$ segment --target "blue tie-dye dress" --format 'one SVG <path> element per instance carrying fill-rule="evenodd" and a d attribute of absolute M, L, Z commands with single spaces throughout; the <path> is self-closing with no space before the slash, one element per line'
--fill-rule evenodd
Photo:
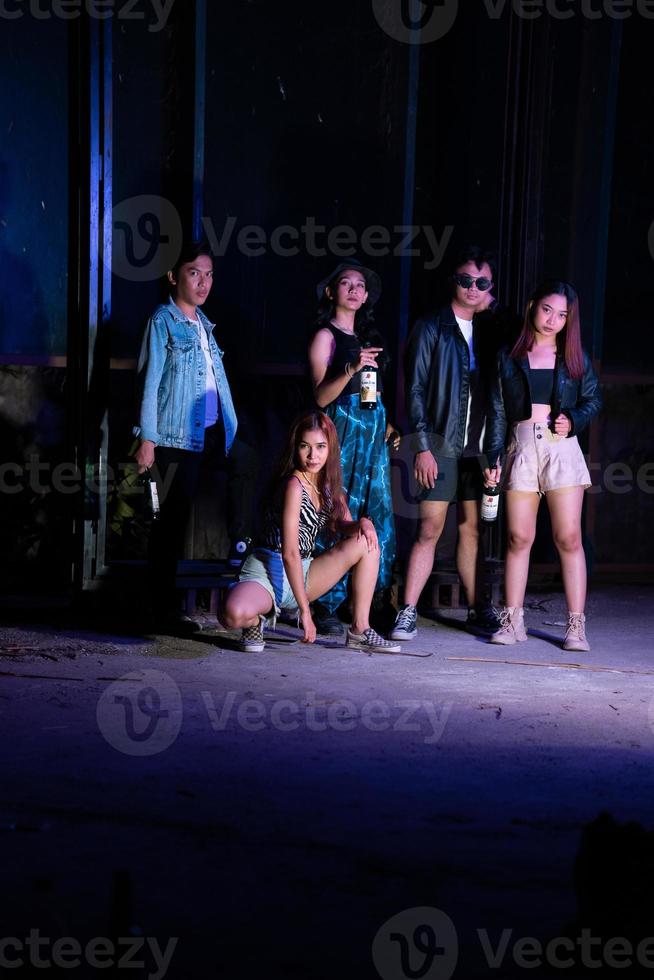
<path fill-rule="evenodd" d="M 396 552 L 396 544 L 388 448 L 385 441 L 386 425 L 386 412 L 378 393 L 377 408 L 373 410 L 359 408 L 359 375 L 355 375 L 350 384 L 340 396 L 322 410 L 334 421 L 340 443 L 344 490 L 353 520 L 365 515 L 373 521 L 379 541 L 380 563 L 376 592 L 390 588 Z M 329 325 L 337 347 L 330 368 L 330 374 L 342 373 L 346 361 L 355 359 L 360 349 L 358 340 Z M 330 612 L 334 612 L 345 599 L 347 592 L 347 574 L 327 593 L 319 600 Z M 330 543 L 323 537 L 319 537 L 316 547 L 316 554 L 326 549 Z"/>

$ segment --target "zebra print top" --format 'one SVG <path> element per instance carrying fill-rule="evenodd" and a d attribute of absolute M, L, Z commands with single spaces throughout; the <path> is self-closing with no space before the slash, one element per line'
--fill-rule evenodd
<path fill-rule="evenodd" d="M 332 510 L 331 499 L 327 495 L 320 511 L 316 510 L 315 506 L 307 490 L 298 479 L 302 492 L 299 523 L 299 543 L 300 557 L 305 558 L 311 557 L 318 535 L 328 522 Z M 263 539 L 264 546 L 276 552 L 282 552 L 281 527 L 281 514 L 270 508 L 266 515 L 264 526 Z"/>

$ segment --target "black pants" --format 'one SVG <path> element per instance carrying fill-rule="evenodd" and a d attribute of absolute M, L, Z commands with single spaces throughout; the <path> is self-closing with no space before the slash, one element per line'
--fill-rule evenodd
<path fill-rule="evenodd" d="M 224 451 L 224 430 L 219 423 L 205 430 L 205 446 L 201 453 L 167 447 L 156 447 L 153 472 L 158 486 L 160 502 L 160 517 L 153 522 L 149 541 L 148 558 L 152 607 L 163 612 L 172 611 L 175 607 L 175 582 L 177 563 L 183 554 L 186 530 L 192 506 L 197 493 L 203 468 L 208 465 L 213 468 L 227 471 L 227 521 L 230 538 L 233 542 L 252 536 L 252 520 L 254 496 L 258 471 L 258 458 L 255 450 L 241 440 L 235 439 L 227 458 Z"/>

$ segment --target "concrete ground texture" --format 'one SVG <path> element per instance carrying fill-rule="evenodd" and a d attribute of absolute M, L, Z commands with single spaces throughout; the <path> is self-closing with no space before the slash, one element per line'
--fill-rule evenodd
<path fill-rule="evenodd" d="M 233 637 L 208 622 L 196 639 L 132 635 L 121 628 L 117 612 L 83 625 L 69 612 L 39 618 L 5 610 L 0 635 L 2 914 L 0 968 L 15 975 L 117 976 L 189 978 L 455 978 L 584 975 L 610 969 L 629 975 L 654 975 L 654 920 L 650 887 L 654 868 L 654 662 L 651 637 L 654 588 L 634 585 L 596 588 L 587 608 L 590 654 L 568 654 L 561 649 L 565 605 L 560 593 L 530 595 L 526 612 L 530 641 L 511 647 L 494 646 L 462 629 L 462 612 L 449 613 L 449 623 L 420 619 L 418 637 L 395 655 L 352 652 L 334 640 L 304 646 L 294 628 L 280 625 L 261 654 L 239 653 Z"/>

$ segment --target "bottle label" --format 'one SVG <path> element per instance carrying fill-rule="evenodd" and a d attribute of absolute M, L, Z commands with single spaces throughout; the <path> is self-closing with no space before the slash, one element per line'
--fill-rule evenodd
<path fill-rule="evenodd" d="M 155 481 L 151 479 L 149 483 L 150 501 L 152 513 L 154 518 L 158 517 L 160 510 L 160 504 L 159 502 L 157 486 Z"/>
<path fill-rule="evenodd" d="M 377 400 L 377 372 L 362 370 L 360 376 L 360 399 L 361 403 L 370 403 L 375 404 Z"/>
<path fill-rule="evenodd" d="M 484 493 L 481 502 L 481 519 L 488 522 L 496 520 L 498 514 L 499 496 L 498 494 L 488 494 Z"/>

